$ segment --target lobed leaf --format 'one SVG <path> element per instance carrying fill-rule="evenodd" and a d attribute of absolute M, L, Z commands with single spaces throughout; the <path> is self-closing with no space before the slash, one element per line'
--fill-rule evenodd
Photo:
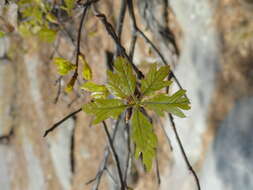
<path fill-rule="evenodd" d="M 151 65 L 151 66 L 149 71 L 145 78 L 141 80 L 141 92 L 143 96 L 147 96 L 152 94 L 154 92 L 168 86 L 173 82 L 171 81 L 164 81 L 165 77 L 168 76 L 170 71 L 170 67 L 168 66 L 162 66 L 158 71 L 156 64 Z"/>
<path fill-rule="evenodd" d="M 96 99 L 95 101 L 84 105 L 82 110 L 88 114 L 91 114 L 95 116 L 95 119 L 93 120 L 93 124 L 97 124 L 111 117 L 116 119 L 124 110 L 127 106 L 123 104 L 124 103 L 120 100 L 116 99 Z"/>
<path fill-rule="evenodd" d="M 149 99 L 145 100 L 142 103 L 145 108 L 155 111 L 158 115 L 163 116 L 164 112 L 169 112 L 179 117 L 185 117 L 184 113 L 180 110 L 182 109 L 185 110 L 189 110 L 190 108 L 190 103 L 188 99 L 189 98 L 184 97 L 184 96 L 186 92 L 185 90 L 179 90 L 171 96 L 169 96 L 165 94 L 159 94 Z"/>
<path fill-rule="evenodd" d="M 140 111 L 140 108 L 135 108 L 133 114 L 131 121 L 132 127 L 132 138 L 136 146 L 135 155 L 137 159 L 142 153 L 143 161 L 143 162 L 145 166 L 148 171 L 152 168 L 152 162 L 155 156 L 155 149 L 157 145 L 157 137 L 153 131 L 153 127 L 146 116 Z"/>
<path fill-rule="evenodd" d="M 77 67 L 74 65 L 69 61 L 63 58 L 57 57 L 58 58 L 54 58 L 53 63 L 54 64 L 58 65 L 57 66 L 58 73 L 61 75 L 65 75 L 69 73 L 70 71 L 75 69 Z"/>
<path fill-rule="evenodd" d="M 99 85 L 90 81 L 89 81 L 85 83 L 80 87 L 80 88 L 87 91 L 92 92 L 91 97 L 95 99 L 105 99 L 107 96 L 108 98 L 109 92 L 105 85 Z"/>
<path fill-rule="evenodd" d="M 134 94 L 136 86 L 136 77 L 133 73 L 131 65 L 129 64 L 127 60 L 121 57 L 119 57 L 115 60 L 114 64 L 115 68 L 115 72 L 114 73 L 110 71 L 107 72 L 108 80 L 108 84 L 107 86 L 110 92 L 115 96 L 122 99 L 129 97 L 130 97 L 134 98 Z"/>

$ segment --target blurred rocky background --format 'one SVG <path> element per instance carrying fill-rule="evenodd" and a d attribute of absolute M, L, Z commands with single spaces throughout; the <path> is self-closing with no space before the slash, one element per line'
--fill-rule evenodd
<path fill-rule="evenodd" d="M 178 131 L 187 154 L 200 179 L 200 183 L 203 190 L 253 190 L 253 58 L 252 54 L 253 46 L 253 1 L 247 0 L 168 0 L 135 0 L 135 8 L 138 23 L 145 32 L 157 46 L 171 65 L 178 79 L 187 92 L 193 108 L 186 113 L 187 119 L 175 119 Z M 64 122 L 61 127 L 53 132 L 46 138 L 42 137 L 45 130 L 68 114 L 78 109 L 85 101 L 87 96 L 76 89 L 72 94 L 66 94 L 64 90 L 67 80 L 60 78 L 51 62 L 54 56 L 63 56 L 69 59 L 74 59 L 75 42 L 80 14 L 77 14 L 76 23 L 64 25 L 65 31 L 58 35 L 56 42 L 50 45 L 39 41 L 34 38 L 21 38 L 17 33 L 17 5 L 10 1 L 7 6 L 5 1 L 0 0 L 0 26 L 9 32 L 0 39 L 0 190 L 77 190 L 92 189 L 92 184 L 85 184 L 94 177 L 104 156 L 104 148 L 107 143 L 104 132 L 100 126 L 90 126 L 91 118 L 81 112 Z M 183 159 L 169 121 L 165 118 L 156 125 L 163 124 L 170 139 L 173 150 L 171 150 L 163 131 L 157 126 L 156 131 L 159 137 L 158 158 L 158 164 L 162 183 L 158 185 L 155 163 L 152 172 L 147 173 L 137 164 L 131 171 L 131 186 L 138 190 L 191 190 L 196 189 L 196 184 Z M 92 68 L 96 82 L 103 82 L 107 79 L 105 75 L 107 55 L 104 51 L 114 51 L 115 47 L 99 21 L 93 18 L 86 21 L 81 48 Z M 154 61 L 160 61 L 144 41 L 138 40 L 134 62 L 142 66 Z M 101 3 L 100 7 L 114 25 L 119 13 L 120 1 L 106 0 Z M 100 189 L 117 189 L 110 177 L 110 173 L 106 172 L 102 178 Z M 128 47 L 130 43 L 129 35 L 130 29 L 129 16 L 126 15 L 126 25 L 123 29 L 122 42 Z M 173 49 L 168 42 L 168 26 L 175 35 L 178 50 Z M 110 157 L 109 166 L 113 163 Z"/>

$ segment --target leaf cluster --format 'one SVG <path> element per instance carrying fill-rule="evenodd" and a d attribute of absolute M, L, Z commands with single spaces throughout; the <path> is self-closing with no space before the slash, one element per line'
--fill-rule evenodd
<path fill-rule="evenodd" d="M 52 2 L 48 1 L 40 0 L 19 0 L 17 3 L 21 19 L 20 20 L 18 29 L 21 35 L 25 37 L 28 36 L 37 36 L 42 40 L 48 42 L 53 42 L 55 39 L 57 34 L 58 26 L 58 22 L 57 17 L 53 14 L 54 10 L 54 6 Z M 61 10 L 65 11 L 70 16 L 72 15 L 72 11 L 74 7 L 75 3 L 75 0 L 63 0 L 65 1 L 61 4 L 63 5 L 57 5 L 59 6 Z"/>
<path fill-rule="evenodd" d="M 82 85 L 82 89 L 92 92 L 92 101 L 83 106 L 83 111 L 94 116 L 93 124 L 97 124 L 109 118 L 116 118 L 125 111 L 132 110 L 132 115 L 130 115 L 131 131 L 131 138 L 135 145 L 135 157 L 139 159 L 140 155 L 147 170 L 151 170 L 153 158 L 155 157 L 155 150 L 157 146 L 157 138 L 149 118 L 146 110 L 154 111 L 158 116 L 163 116 L 166 111 L 179 117 L 185 117 L 184 113 L 181 111 L 190 109 L 190 102 L 185 96 L 186 90 L 180 90 L 170 96 L 160 91 L 162 89 L 172 84 L 172 81 L 165 80 L 170 72 L 170 66 L 163 66 L 159 68 L 156 64 L 151 65 L 148 73 L 144 78 L 139 81 L 133 71 L 132 67 L 127 60 L 119 56 L 114 62 L 114 72 L 110 71 L 107 71 L 107 76 L 108 80 L 106 85 L 99 85 L 92 82 L 88 82 Z M 115 97 L 113 98 L 108 98 L 109 93 Z"/>

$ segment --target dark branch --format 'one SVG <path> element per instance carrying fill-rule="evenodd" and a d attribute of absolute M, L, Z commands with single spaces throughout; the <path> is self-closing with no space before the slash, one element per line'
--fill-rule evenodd
<path fill-rule="evenodd" d="M 201 189 L 198 177 L 196 173 L 191 165 L 187 156 L 184 149 L 181 141 L 179 136 L 175 125 L 173 116 L 170 114 L 168 114 L 169 116 L 170 121 L 172 126 L 172 128 L 176 137 L 176 139 L 179 145 L 181 153 L 182 153 L 184 160 L 189 170 L 193 175 L 198 188 L 198 190 L 202 190 Z"/>
<path fill-rule="evenodd" d="M 156 170 L 157 182 L 159 186 L 161 183 L 161 179 L 160 175 L 159 164 L 157 156 L 156 157 L 156 161 L 155 159 L 156 163 Z M 157 155 L 157 152 L 156 153 Z"/>
<path fill-rule="evenodd" d="M 127 137 L 127 147 L 128 151 L 127 156 L 125 169 L 124 178 L 124 183 L 127 184 L 128 171 L 131 157 L 131 148 L 130 133 L 130 128 L 129 124 L 125 121 L 126 126 L 124 127 L 126 127 Z"/>
<path fill-rule="evenodd" d="M 93 7 L 93 11 L 95 16 L 100 19 L 100 20 L 103 24 L 107 32 L 111 37 L 116 45 L 118 50 L 119 50 L 120 54 L 121 55 L 127 59 L 133 68 L 139 79 L 145 78 L 144 77 L 144 75 L 142 73 L 131 60 L 127 54 L 125 49 L 121 44 L 117 35 L 113 27 L 107 20 L 106 16 L 98 11 L 94 5 Z"/>
<path fill-rule="evenodd" d="M 58 122 L 53 125 L 53 126 L 46 130 L 43 136 L 44 137 L 45 137 L 51 132 L 60 126 L 60 124 L 61 124 L 65 121 L 78 113 L 83 109 L 81 108 L 79 108 L 79 109 L 73 112 L 66 116 Z"/>
<path fill-rule="evenodd" d="M 103 123 L 103 124 L 105 132 L 107 136 L 108 142 L 113 156 L 116 163 L 116 167 L 118 172 L 119 177 L 121 186 L 121 190 L 125 190 L 125 186 L 122 173 L 120 166 L 120 163 L 117 152 L 116 151 L 113 144 L 113 141 L 108 130 L 108 128 L 104 120 Z"/>
<path fill-rule="evenodd" d="M 87 182 L 86 185 L 87 185 L 95 181 L 97 182 L 94 184 L 92 189 L 95 190 L 97 190 L 101 180 L 101 178 L 105 169 L 106 169 L 107 164 L 110 153 L 109 149 L 109 145 L 108 144 L 105 148 L 104 155 L 102 162 L 100 163 L 100 167 L 98 168 L 100 168 L 97 173 L 95 177 L 95 178 L 92 179 Z M 113 130 L 112 139 L 114 141 L 118 128 L 119 122 L 120 124 L 121 117 L 119 117 L 116 122 L 115 126 Z"/>

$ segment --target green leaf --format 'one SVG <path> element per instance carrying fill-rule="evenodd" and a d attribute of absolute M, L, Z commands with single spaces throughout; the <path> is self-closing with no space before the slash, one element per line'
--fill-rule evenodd
<path fill-rule="evenodd" d="M 127 60 L 121 57 L 119 57 L 115 60 L 114 64 L 115 68 L 115 72 L 113 73 L 110 71 L 107 72 L 108 80 L 108 84 L 107 86 L 110 92 L 115 96 L 123 99 L 128 97 L 132 97 L 134 100 L 134 94 L 136 86 L 136 77 L 133 73 L 131 65 L 129 64 Z"/>
<path fill-rule="evenodd" d="M 105 85 L 99 85 L 90 81 L 89 81 L 85 83 L 80 87 L 80 88 L 87 91 L 92 92 L 91 97 L 95 99 L 104 99 L 108 97 L 109 93 L 109 92 L 106 87 Z"/>
<path fill-rule="evenodd" d="M 5 32 L 1 31 L 0 32 L 0 38 L 2 38 L 6 35 Z"/>
<path fill-rule="evenodd" d="M 58 24 L 57 16 L 56 18 L 52 13 L 48 12 L 46 16 L 47 20 L 51 22 L 51 23 Z"/>
<path fill-rule="evenodd" d="M 149 71 L 145 78 L 141 80 L 141 92 L 143 96 L 151 95 L 154 92 L 168 86 L 173 82 L 171 81 L 164 81 L 165 77 L 169 76 L 170 68 L 169 66 L 164 66 L 157 70 L 157 68 L 156 64 L 151 65 L 151 66 Z"/>
<path fill-rule="evenodd" d="M 75 83 L 77 79 L 77 75 L 74 74 L 71 79 L 68 83 L 65 89 L 66 92 L 68 93 L 73 91 L 73 88 Z"/>
<path fill-rule="evenodd" d="M 155 156 L 155 149 L 157 145 L 157 137 L 153 131 L 153 127 L 146 116 L 140 111 L 140 108 L 135 108 L 133 114 L 131 121 L 132 127 L 132 138 L 136 146 L 135 155 L 137 159 L 142 153 L 143 161 L 143 162 L 145 166 L 148 171 L 152 168 L 152 162 Z"/>
<path fill-rule="evenodd" d="M 57 66 L 58 73 L 61 75 L 65 75 L 69 73 L 70 71 L 75 69 L 77 67 L 74 65 L 69 61 L 63 58 L 57 57 L 58 58 L 54 58 L 53 63 L 54 64 L 58 65 Z"/>
<path fill-rule="evenodd" d="M 85 80 L 91 80 L 92 78 L 92 71 L 87 61 L 86 60 L 84 55 L 83 54 L 79 54 L 79 56 L 78 56 L 80 60 L 83 65 L 83 68 L 82 75 Z"/>
<path fill-rule="evenodd" d="M 164 113 L 162 112 L 169 112 L 179 117 L 185 117 L 184 113 L 179 109 L 188 110 L 190 109 L 190 104 L 189 100 L 185 97 L 184 96 L 186 92 L 185 90 L 179 90 L 171 96 L 169 96 L 165 94 L 159 94 L 149 99 L 143 101 L 142 104 L 145 107 L 156 112 L 158 115 L 163 116 Z"/>
<path fill-rule="evenodd" d="M 57 32 L 51 29 L 47 28 L 42 28 L 38 33 L 40 39 L 47 42 L 53 42 L 55 40 L 57 33 Z"/>
<path fill-rule="evenodd" d="M 65 8 L 69 15 L 73 14 L 72 13 L 72 9 L 74 8 L 75 4 L 75 0 L 64 0 L 66 7 Z"/>
<path fill-rule="evenodd" d="M 82 110 L 88 114 L 90 114 L 95 115 L 95 119 L 93 120 L 93 124 L 97 124 L 101 122 L 106 119 L 111 117 L 116 119 L 124 110 L 127 106 L 123 104 L 123 102 L 117 99 L 95 99 L 94 101 L 84 105 Z"/>

